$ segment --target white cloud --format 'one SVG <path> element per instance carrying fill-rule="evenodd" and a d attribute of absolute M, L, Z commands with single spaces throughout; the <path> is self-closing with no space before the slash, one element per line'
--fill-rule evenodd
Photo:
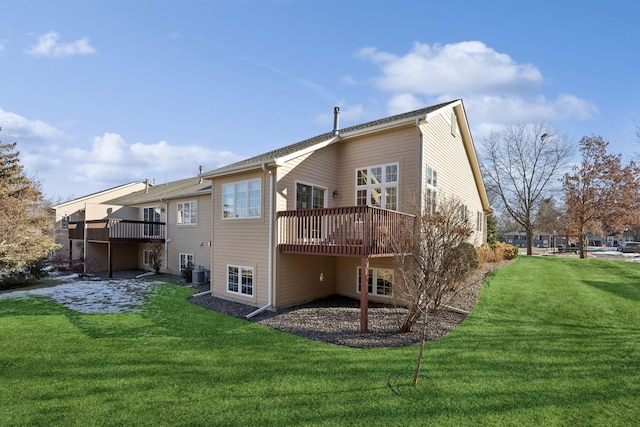
<path fill-rule="evenodd" d="M 0 52 L 4 51 L 5 49 L 5 45 L 6 47 L 7 40 L 0 39 Z"/>
<path fill-rule="evenodd" d="M 474 97 L 464 101 L 468 110 L 473 111 L 473 122 L 479 125 L 475 130 L 474 136 L 485 135 L 492 131 L 499 131 L 509 124 L 538 120 L 551 122 L 561 119 L 572 119 L 583 120 L 596 116 L 600 112 L 594 103 L 569 95 L 563 94 L 553 99 L 548 99 L 540 95 L 530 99 L 526 99 L 518 97 L 498 96 L 489 95 Z"/>
<path fill-rule="evenodd" d="M 388 102 L 388 110 L 389 114 L 400 114 L 406 112 L 415 110 L 424 107 L 425 103 L 422 99 L 411 93 L 401 93 L 392 96 Z"/>
<path fill-rule="evenodd" d="M 65 155 L 70 162 L 69 179 L 76 182 L 89 182 L 103 187 L 119 185 L 123 183 L 147 178 L 152 179 L 157 179 L 163 182 L 198 175 L 198 166 L 203 165 L 206 170 L 210 170 L 240 159 L 231 152 L 211 150 L 205 147 L 194 145 L 172 145 L 165 141 L 152 144 L 146 144 L 139 142 L 129 144 L 118 133 L 106 133 L 101 136 L 95 137 L 90 150 L 78 148 L 66 150 Z"/>
<path fill-rule="evenodd" d="M 41 139 L 53 141 L 55 140 L 66 139 L 64 132 L 40 120 L 30 120 L 14 113 L 5 111 L 0 108 L 0 126 L 2 129 L 2 133 L 0 133 L 0 140 L 4 136 L 20 141 L 24 140 Z"/>
<path fill-rule="evenodd" d="M 463 99 L 473 121 L 478 124 L 474 134 L 481 133 L 520 121 L 543 120 L 551 121 L 567 119 L 585 120 L 593 117 L 599 113 L 597 106 L 592 102 L 570 94 L 560 94 L 554 99 L 548 99 L 540 94 L 545 81 L 542 74 L 534 64 L 519 63 L 506 54 L 498 52 L 479 41 L 466 41 L 458 43 L 430 45 L 416 42 L 409 52 L 402 56 L 368 47 L 359 50 L 356 55 L 378 66 L 381 73 L 372 79 L 376 88 L 391 94 L 386 106 L 389 114 L 405 112 L 434 103 L 459 99 Z M 355 78 L 349 77 L 345 82 L 356 82 Z"/>
<path fill-rule="evenodd" d="M 346 84 L 351 86 L 355 86 L 361 84 L 361 82 L 360 82 L 352 76 L 350 75 L 346 75 L 341 78 L 341 81 Z"/>
<path fill-rule="evenodd" d="M 57 32 L 51 31 L 40 36 L 35 44 L 26 50 L 27 54 L 37 57 L 50 57 L 57 58 L 78 55 L 86 55 L 95 53 L 96 49 L 90 44 L 89 39 L 85 37 L 69 43 L 59 43 L 60 36 Z"/>
<path fill-rule="evenodd" d="M 434 96 L 443 93 L 459 92 L 470 93 L 528 91 L 541 85 L 543 79 L 541 74 L 536 67 L 530 64 L 518 64 L 508 55 L 499 53 L 479 41 L 470 41 L 453 44 L 439 45 L 415 44 L 410 52 L 401 57 L 371 48 L 361 49 L 357 56 L 367 59 L 380 66 L 383 74 L 376 79 L 376 83 L 381 89 L 393 92 L 416 92 L 423 95 Z"/>

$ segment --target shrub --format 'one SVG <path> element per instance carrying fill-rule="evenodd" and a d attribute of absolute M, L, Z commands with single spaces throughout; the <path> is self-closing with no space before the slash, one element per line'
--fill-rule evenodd
<path fill-rule="evenodd" d="M 512 245 L 503 242 L 499 242 L 494 245 L 494 250 L 496 257 L 496 262 L 504 260 L 511 260 L 515 259 L 518 255 L 518 248 Z"/>
<path fill-rule="evenodd" d="M 51 264 L 54 269 L 60 271 L 66 271 L 69 267 L 69 256 L 67 250 L 57 250 L 51 255 L 50 260 Z"/>
<path fill-rule="evenodd" d="M 479 267 L 479 259 L 478 254 L 475 248 L 472 244 L 466 242 L 461 244 L 458 248 L 458 252 L 462 260 L 468 271 L 471 271 Z"/>
<path fill-rule="evenodd" d="M 44 258 L 33 260 L 30 264 L 17 270 L 7 271 L 0 274 L 0 289 L 7 289 L 27 284 L 33 283 L 40 279 L 45 277 L 48 275 L 47 268 L 48 260 Z"/>
<path fill-rule="evenodd" d="M 498 242 L 492 245 L 486 244 L 481 245 L 477 250 L 478 257 L 481 263 L 488 262 L 499 262 L 505 260 L 514 260 L 518 255 L 518 248 L 512 245 L 502 242 Z"/>
<path fill-rule="evenodd" d="M 192 276 L 194 267 L 192 263 L 188 262 L 186 267 L 182 269 L 181 274 L 183 278 L 187 283 L 191 283 L 192 281 Z"/>
<path fill-rule="evenodd" d="M 478 258 L 480 263 L 482 264 L 490 262 L 496 262 L 495 257 L 496 259 L 495 251 L 489 244 L 485 243 L 478 247 L 477 250 Z"/>

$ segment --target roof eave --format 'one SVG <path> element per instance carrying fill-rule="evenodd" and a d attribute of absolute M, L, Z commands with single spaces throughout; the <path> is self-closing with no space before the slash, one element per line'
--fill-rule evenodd
<path fill-rule="evenodd" d="M 278 167 L 283 165 L 277 161 L 279 160 L 275 158 L 270 160 L 252 162 L 252 163 L 240 165 L 236 167 L 223 170 L 217 172 L 213 171 L 207 174 L 203 174 L 201 178 L 209 180 L 220 177 L 239 174 L 252 171 L 265 167 Z"/>
<path fill-rule="evenodd" d="M 463 105 L 461 101 L 457 101 L 457 105 L 453 106 L 456 111 L 456 117 L 463 117 L 464 119 L 463 125 L 460 129 L 463 135 L 464 146 L 469 160 L 476 185 L 483 207 L 484 213 L 492 213 L 493 209 L 490 204 L 480 169 L 479 162 L 473 142 Z"/>

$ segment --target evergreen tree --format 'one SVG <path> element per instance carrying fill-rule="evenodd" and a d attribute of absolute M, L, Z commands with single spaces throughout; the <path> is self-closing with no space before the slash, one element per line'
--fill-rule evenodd
<path fill-rule="evenodd" d="M 492 213 L 487 216 L 487 243 L 492 245 L 498 242 L 498 222 L 494 214 Z"/>
<path fill-rule="evenodd" d="M 16 142 L 9 144 L 0 144 L 0 284 L 14 283 L 20 281 L 26 281 L 43 277 L 43 260 L 56 246 L 49 233 L 51 219 L 38 183 L 33 181 L 26 176 L 19 160 L 19 152 L 15 151 Z"/>

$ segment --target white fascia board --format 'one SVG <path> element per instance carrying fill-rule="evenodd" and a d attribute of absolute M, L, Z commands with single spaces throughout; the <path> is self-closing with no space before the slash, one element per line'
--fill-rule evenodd
<path fill-rule="evenodd" d="M 287 161 L 323 148 L 339 140 L 341 136 L 334 136 L 334 137 L 322 142 L 318 143 L 306 148 L 284 156 L 274 159 L 276 166 L 280 166 L 284 165 Z"/>

